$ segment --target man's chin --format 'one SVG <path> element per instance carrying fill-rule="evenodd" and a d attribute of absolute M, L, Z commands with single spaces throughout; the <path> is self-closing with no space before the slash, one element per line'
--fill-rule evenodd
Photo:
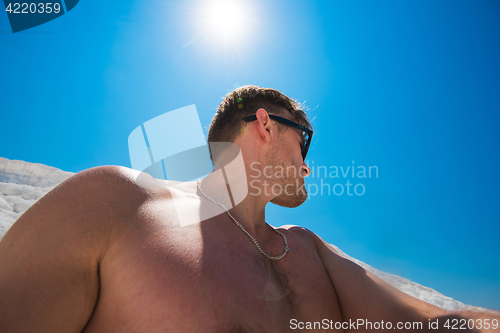
<path fill-rule="evenodd" d="M 284 194 L 276 197 L 271 200 L 271 203 L 275 204 L 279 206 L 290 208 L 294 208 L 299 206 L 303 204 L 306 201 L 307 197 L 307 193 L 304 195 L 294 195 L 292 196 Z"/>

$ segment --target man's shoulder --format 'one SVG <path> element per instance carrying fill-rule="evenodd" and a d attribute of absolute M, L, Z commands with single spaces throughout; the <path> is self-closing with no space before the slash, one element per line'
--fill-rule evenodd
<path fill-rule="evenodd" d="M 294 234 L 302 238 L 309 240 L 313 242 L 317 250 L 319 250 L 327 243 L 321 239 L 317 234 L 307 228 L 296 225 L 284 225 L 278 228 L 278 229 L 282 230 L 286 230 L 286 231 Z"/>
<path fill-rule="evenodd" d="M 96 203 L 104 203 L 110 200 L 135 201 L 140 201 L 151 195 L 153 190 L 161 189 L 161 187 L 151 176 L 129 168 L 118 166 L 109 165 L 105 166 L 94 167 L 80 172 L 69 178 L 60 184 L 50 192 L 51 196 L 60 199 L 78 197 L 82 203 L 86 200 L 93 202 L 99 199 Z"/>
<path fill-rule="evenodd" d="M 115 228 L 116 221 L 125 222 L 131 219 L 143 205 L 155 196 L 159 196 L 158 191 L 137 184 L 137 180 L 142 174 L 138 171 L 118 166 L 99 166 L 78 173 L 67 179 L 50 191 L 27 210 L 14 224 L 14 229 L 22 227 L 27 228 L 32 224 L 49 226 L 68 227 L 78 226 L 78 229 L 84 228 L 88 230 L 97 229 L 108 227 Z M 154 183 L 154 178 L 149 176 Z"/>
<path fill-rule="evenodd" d="M 127 187 L 132 190 L 139 190 L 141 187 L 137 185 L 136 181 L 140 173 L 139 171 L 120 166 L 108 165 L 106 166 L 100 166 L 91 168 L 78 173 L 69 178 L 58 186 L 67 189 L 72 189 L 76 190 L 82 188 L 89 189 L 114 191 L 118 193 L 120 189 Z"/>

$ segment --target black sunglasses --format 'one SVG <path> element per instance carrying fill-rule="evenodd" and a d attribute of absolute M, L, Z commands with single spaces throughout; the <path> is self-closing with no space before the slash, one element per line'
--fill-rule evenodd
<path fill-rule="evenodd" d="M 303 136 L 305 140 L 305 144 L 302 148 L 302 155 L 304 162 L 308 151 L 311 141 L 313 133 L 313 130 L 307 128 L 303 126 L 288 119 L 274 115 L 269 114 L 269 117 L 274 120 L 288 126 L 296 128 L 302 131 L 303 131 Z M 250 122 L 253 121 L 257 119 L 256 115 L 252 115 L 244 118 L 242 119 L 246 122 Z"/>

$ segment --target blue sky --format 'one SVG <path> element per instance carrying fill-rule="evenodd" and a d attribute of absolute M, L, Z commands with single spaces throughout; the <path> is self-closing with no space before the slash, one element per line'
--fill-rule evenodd
<path fill-rule="evenodd" d="M 364 184 L 364 195 L 314 195 L 301 207 L 291 210 L 270 205 L 267 218 L 272 225 L 298 224 L 309 228 L 350 255 L 380 269 L 403 276 L 466 303 L 500 310 L 500 175 L 500 4 L 497 0 L 469 1 L 251 1 L 235 15 L 242 32 L 236 40 L 213 34 L 204 18 L 206 1 L 109 1 L 82 0 L 72 11 L 48 23 L 13 35 L 6 14 L 0 14 L 0 157 L 41 163 L 76 172 L 95 166 L 111 164 L 130 166 L 127 142 L 129 133 L 142 123 L 168 111 L 195 103 L 205 132 L 222 97 L 236 86 L 251 84 L 275 88 L 307 104 L 316 130 L 307 160 L 316 167 L 378 166 L 378 178 L 311 177 L 309 184 Z"/>

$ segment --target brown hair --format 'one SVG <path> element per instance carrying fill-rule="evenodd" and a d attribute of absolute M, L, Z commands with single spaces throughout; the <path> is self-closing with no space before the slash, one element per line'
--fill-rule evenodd
<path fill-rule="evenodd" d="M 291 120 L 296 122 L 307 128 L 312 128 L 303 109 L 303 105 L 274 89 L 248 85 L 236 89 L 227 95 L 223 100 L 219 106 L 217 112 L 212 120 L 208 133 L 207 142 L 233 142 L 245 127 L 246 123 L 242 119 L 247 116 L 254 115 L 259 108 L 264 108 L 268 113 L 283 116 L 287 109 L 291 115 Z M 212 159 L 212 152 L 210 155 Z"/>

